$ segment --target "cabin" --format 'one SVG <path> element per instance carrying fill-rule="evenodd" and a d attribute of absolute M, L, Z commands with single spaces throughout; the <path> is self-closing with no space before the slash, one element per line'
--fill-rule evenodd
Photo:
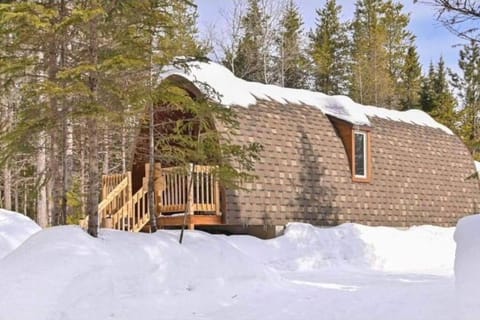
<path fill-rule="evenodd" d="M 478 180 L 468 179 L 476 170 L 470 153 L 459 137 L 420 110 L 396 111 L 378 107 L 361 105 L 344 96 L 329 96 L 321 93 L 249 82 L 237 78 L 223 66 L 210 62 L 193 62 L 187 70 L 171 68 L 162 75 L 162 81 L 168 79 L 194 97 L 206 97 L 236 111 L 239 124 L 238 133 L 232 137 L 238 145 L 256 141 L 263 146 L 261 158 L 255 165 L 256 180 L 244 186 L 246 190 L 229 190 L 220 185 L 208 165 L 194 166 L 186 173 L 159 162 L 155 167 L 156 212 L 152 215 L 148 210 L 146 195 L 146 178 L 150 169 L 144 158 L 134 155 L 131 171 L 125 174 L 104 176 L 102 190 L 103 199 L 99 206 L 99 212 L 104 226 L 125 230 L 139 231 L 148 229 L 148 222 L 154 215 L 160 227 L 177 227 L 185 223 L 190 227 L 227 232 L 246 232 L 270 237 L 282 226 L 290 222 L 304 222 L 322 226 L 330 226 L 352 221 L 367 225 L 405 227 L 424 224 L 454 226 L 459 218 L 478 212 L 480 190 Z M 224 129 L 219 122 L 216 128 L 221 134 Z M 156 124 L 168 117 L 155 117 Z M 210 88 L 218 94 L 209 97 Z"/>

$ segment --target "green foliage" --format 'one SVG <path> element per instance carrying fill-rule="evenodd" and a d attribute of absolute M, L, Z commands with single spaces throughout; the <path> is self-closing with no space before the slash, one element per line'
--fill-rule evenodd
<path fill-rule="evenodd" d="M 353 31 L 353 63 L 351 85 L 351 97 L 361 103 L 394 108 L 399 108 L 400 98 L 397 89 L 409 47 L 413 44 L 413 35 L 406 30 L 409 20 L 408 15 L 402 12 L 404 5 L 390 0 L 357 0 L 355 15 L 352 25 Z"/>
<path fill-rule="evenodd" d="M 445 125 L 454 131 L 457 131 L 457 127 L 458 115 L 456 111 L 456 101 L 451 89 L 450 89 L 447 78 L 447 73 L 443 59 L 441 57 L 436 67 L 430 64 L 428 75 L 423 78 L 420 95 L 420 105 L 422 110 L 428 113 L 436 120 Z"/>
<path fill-rule="evenodd" d="M 480 105 L 480 47 L 477 42 L 473 41 L 463 46 L 460 52 L 459 66 L 462 71 L 463 75 L 452 74 L 453 80 L 453 85 L 456 89 L 461 102 L 460 115 L 460 126 L 459 133 L 472 153 L 476 160 L 480 160 L 480 123 L 479 119 Z"/>
<path fill-rule="evenodd" d="M 404 64 L 403 65 L 401 74 L 399 76 L 401 77 L 401 81 L 399 84 L 398 91 L 400 94 L 400 101 L 401 109 L 404 110 L 415 108 L 419 108 L 420 93 L 421 85 L 421 66 L 419 62 L 419 58 L 415 47 L 411 45 L 408 49 Z"/>
<path fill-rule="evenodd" d="M 310 55 L 313 66 L 313 70 L 312 74 L 315 81 L 315 89 L 326 94 L 345 94 L 348 86 L 349 72 L 349 62 L 350 58 L 349 51 L 349 41 L 347 31 L 347 27 L 345 23 L 340 22 L 341 6 L 336 4 L 336 0 L 328 0 L 323 9 L 317 11 L 316 29 L 309 34 L 310 42 Z"/>
<path fill-rule="evenodd" d="M 280 23 L 280 32 L 278 41 L 279 53 L 279 63 L 281 66 L 280 74 L 281 74 L 280 84 L 285 87 L 292 88 L 306 88 L 307 61 L 301 46 L 302 40 L 302 32 L 303 22 L 297 6 L 294 4 L 293 0 L 290 0 L 284 10 Z"/>
<path fill-rule="evenodd" d="M 155 160 L 165 166 L 179 166 L 187 170 L 190 163 L 198 165 L 215 165 L 217 168 L 215 173 L 221 184 L 229 188 L 240 188 L 244 182 L 254 179 L 254 164 L 263 148 L 257 143 L 241 145 L 232 143 L 231 135 L 235 134 L 238 125 L 235 114 L 232 109 L 222 106 L 202 97 L 193 97 L 184 90 L 174 84 L 165 81 L 155 90 L 156 100 L 156 112 L 163 115 L 163 120 L 156 125 L 155 144 Z"/>
<path fill-rule="evenodd" d="M 100 133 L 119 130 L 134 125 L 147 106 L 157 100 L 153 93 L 157 84 L 158 73 L 178 55 L 197 56 L 207 52 L 196 40 L 196 9 L 187 0 L 138 0 L 112 1 L 93 0 L 87 1 L 37 2 L 17 1 L 0 5 L 0 92 L 5 96 L 16 94 L 21 97 L 15 112 L 14 126 L 1 128 L 0 143 L 3 149 L 2 160 L 10 159 L 20 153 L 29 155 L 33 161 L 39 149 L 40 136 L 45 137 L 44 147 L 48 156 L 46 178 L 51 180 L 55 199 L 67 198 L 67 205 L 75 212 L 77 204 L 73 185 L 67 185 L 67 173 L 77 177 L 82 173 L 79 167 L 65 168 L 67 127 L 72 131 L 75 149 L 87 156 L 93 154 L 89 159 L 92 163 L 91 167 L 98 167 L 99 146 L 94 141 L 99 140 Z M 90 195 L 98 182 L 95 171 L 89 171 Z M 34 172 L 33 175 L 40 176 L 46 172 Z"/>
<path fill-rule="evenodd" d="M 71 208 L 70 215 L 67 216 L 66 224 L 71 224 L 78 225 L 81 219 L 85 218 L 85 214 L 83 211 L 83 201 L 81 191 L 81 186 L 79 180 L 76 178 L 73 184 L 72 189 L 67 192 L 67 205 Z"/>
<path fill-rule="evenodd" d="M 265 27 L 269 18 L 261 9 L 259 0 L 248 0 L 248 6 L 246 14 L 242 17 L 241 26 L 242 36 L 233 52 L 227 52 L 224 61 L 224 65 L 230 68 L 236 76 L 246 80 L 264 83 L 266 82 L 266 75 L 265 70 L 267 67 L 265 59 L 269 54 L 266 47 L 266 40 Z M 233 60 L 233 65 L 227 62 Z"/>

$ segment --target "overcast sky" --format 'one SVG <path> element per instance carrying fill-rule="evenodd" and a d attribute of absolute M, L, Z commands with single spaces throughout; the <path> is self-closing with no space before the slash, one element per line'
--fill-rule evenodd
<path fill-rule="evenodd" d="M 409 28 L 416 36 L 416 44 L 424 70 L 428 68 L 430 61 L 437 62 L 440 56 L 444 57 L 447 66 L 458 71 L 457 63 L 459 48 L 454 46 L 463 42 L 448 32 L 440 23 L 435 20 L 435 12 L 433 8 L 427 5 L 418 3 L 414 4 L 412 0 L 405 0 L 401 2 L 405 5 L 404 11 L 410 14 L 411 19 Z M 197 0 L 200 30 L 203 32 L 208 29 L 212 29 L 211 26 L 215 26 L 215 32 L 220 35 L 226 23 L 222 13 L 230 10 L 234 0 Z M 324 6 L 326 0 L 295 0 L 299 7 L 305 23 L 304 28 L 307 31 L 314 27 L 316 14 L 315 13 L 316 9 Z M 342 19 L 352 19 L 354 12 L 354 0 L 337 0 L 338 4 L 342 5 L 343 9 L 343 15 Z"/>

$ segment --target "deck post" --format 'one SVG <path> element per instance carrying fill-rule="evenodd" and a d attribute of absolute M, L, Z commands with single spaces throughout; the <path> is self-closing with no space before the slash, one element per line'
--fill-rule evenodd
<path fill-rule="evenodd" d="M 193 178 L 194 172 L 194 166 L 191 162 L 189 165 L 187 179 L 188 192 L 187 213 L 190 216 L 194 214 L 193 210 L 194 196 L 194 176 Z M 194 225 L 190 223 L 189 222 L 188 227 L 189 231 L 194 229 Z M 188 220 L 191 221 L 191 219 Z"/>
<path fill-rule="evenodd" d="M 215 212 L 217 216 L 221 216 L 220 205 L 220 191 L 218 179 L 216 175 L 214 177 L 215 180 L 214 185 L 214 190 L 215 208 Z"/>

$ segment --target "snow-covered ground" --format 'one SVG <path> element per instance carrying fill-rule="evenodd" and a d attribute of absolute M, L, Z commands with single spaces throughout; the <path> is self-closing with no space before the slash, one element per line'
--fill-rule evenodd
<path fill-rule="evenodd" d="M 266 241 L 247 236 L 210 235 L 199 231 L 187 232 L 183 245 L 178 245 L 178 231 L 161 231 L 154 234 L 136 234 L 102 229 L 98 239 L 91 238 L 79 228 L 71 226 L 51 228 L 40 231 L 24 223 L 25 217 L 0 212 L 0 235 L 8 240 L 10 231 L 16 235 L 25 225 L 24 238 L 32 235 L 17 248 L 19 239 L 0 260 L 0 320 L 45 319 L 276 319 L 480 319 L 480 314 L 463 303 L 455 288 L 454 268 L 455 254 L 454 229 L 424 226 L 403 230 L 347 224 L 333 228 L 323 229 L 304 224 L 290 224 L 282 237 Z M 457 229 L 456 238 L 468 238 L 468 233 Z M 461 263 L 469 264 L 468 256 Z M 458 260 L 455 268 L 461 268 Z"/>

